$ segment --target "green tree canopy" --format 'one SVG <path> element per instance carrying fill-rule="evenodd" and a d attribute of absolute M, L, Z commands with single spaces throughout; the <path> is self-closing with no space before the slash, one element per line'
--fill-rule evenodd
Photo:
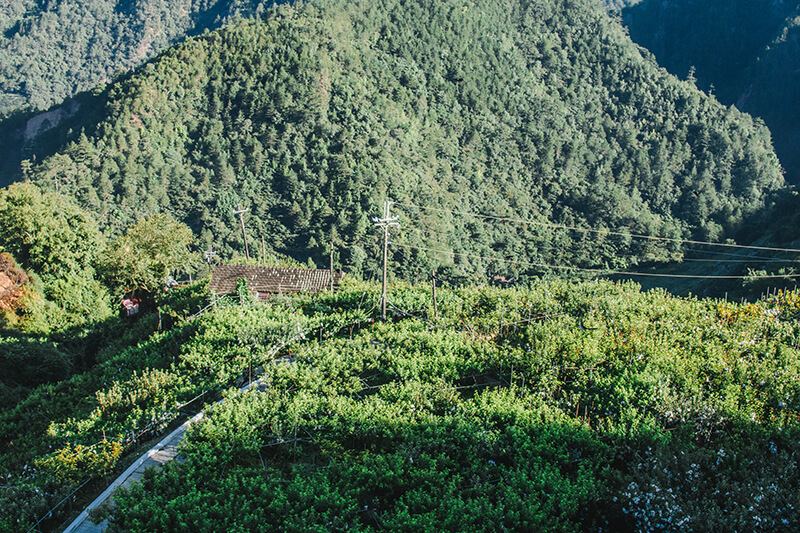
<path fill-rule="evenodd" d="M 104 241 L 93 218 L 68 198 L 55 192 L 43 192 L 35 185 L 28 183 L 18 183 L 0 191 L 0 240 L 4 249 L 12 254 L 24 269 L 32 269 L 46 282 L 70 275 L 89 271 L 103 249 Z"/>
<path fill-rule="evenodd" d="M 270 10 L 263 20 L 245 21 L 182 43 L 82 104 L 71 125 L 59 124 L 51 133 L 66 143 L 35 155 L 33 142 L 26 174 L 33 182 L 67 191 L 94 214 L 107 234 L 118 234 L 144 214 L 166 212 L 193 228 L 203 247 L 211 243 L 223 258 L 244 250 L 244 237 L 233 211 L 240 205 L 249 209 L 244 232 L 250 242 L 264 240 L 265 248 L 305 261 L 327 264 L 330 241 L 341 256 L 337 262 L 354 274 L 370 275 L 379 272 L 380 238 L 369 222 L 386 198 L 394 199 L 402 224 L 393 241 L 408 248 L 395 251 L 391 263 L 398 273 L 445 269 L 477 280 L 496 275 L 518 275 L 500 264 L 554 265 L 525 267 L 519 275 L 536 276 L 567 266 L 619 269 L 681 256 L 674 242 L 582 237 L 563 226 L 699 240 L 735 238 L 786 186 L 765 126 L 703 94 L 695 85 L 670 76 L 637 46 L 597 0 L 555 0 L 469 3 L 453 0 L 387 0 L 379 4 L 315 0 Z M 515 227 L 496 217 L 531 221 Z"/>
<path fill-rule="evenodd" d="M 19 109 L 42 110 L 77 92 L 86 90 L 146 61 L 167 47 L 190 35 L 218 27 L 229 21 L 261 12 L 272 2 L 267 0 L 189 0 L 178 2 L 166 2 L 162 0 L 140 0 L 125 2 L 118 0 L 55 0 L 44 2 L 33 0 L 20 0 L 13 2 L 5 2 L 0 17 L 0 45 L 4 51 L 0 59 L 0 114 L 7 114 Z"/>
<path fill-rule="evenodd" d="M 192 232 L 185 224 L 175 221 L 171 216 L 164 214 L 155 214 L 138 222 L 110 246 L 104 265 L 104 275 L 113 292 L 120 295 L 141 290 L 153 292 L 164 283 L 165 278 L 177 270 L 190 271 L 194 268 L 197 256 L 188 249 L 194 240 Z"/>
<path fill-rule="evenodd" d="M 104 239 L 91 215 L 81 209 L 69 198 L 55 192 L 43 192 L 31 183 L 18 183 L 0 191 L 0 247 L 15 258 L 20 267 L 36 276 L 42 283 L 37 287 L 46 301 L 37 301 L 37 305 L 25 312 L 28 319 L 24 329 L 42 330 L 57 329 L 104 318 L 110 314 L 107 291 L 95 278 L 95 265 L 104 247 Z"/>

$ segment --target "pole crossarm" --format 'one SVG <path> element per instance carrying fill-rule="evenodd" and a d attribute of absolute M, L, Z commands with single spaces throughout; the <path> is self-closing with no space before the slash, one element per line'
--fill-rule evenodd
<path fill-rule="evenodd" d="M 400 226 L 399 222 L 395 222 L 400 219 L 398 216 L 390 217 L 389 214 L 390 205 L 396 202 L 387 199 L 384 203 L 384 214 L 383 218 L 377 217 L 373 217 L 372 220 L 376 223 L 375 226 L 387 228 L 390 226 L 398 227 Z"/>
<path fill-rule="evenodd" d="M 204 253 L 204 257 L 207 263 L 210 264 L 213 258 L 216 254 L 216 252 L 212 250 L 212 246 L 210 243 L 207 250 Z"/>

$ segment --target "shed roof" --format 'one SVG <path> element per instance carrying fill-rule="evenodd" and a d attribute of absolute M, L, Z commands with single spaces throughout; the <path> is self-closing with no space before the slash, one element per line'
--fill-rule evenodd
<path fill-rule="evenodd" d="M 218 264 L 214 270 L 209 287 L 212 292 L 217 295 L 228 294 L 236 290 L 236 281 L 241 278 L 245 279 L 249 290 L 253 293 L 284 294 L 305 291 L 316 292 L 330 288 L 331 282 L 331 274 L 329 270 L 279 267 L 269 267 L 246 265 Z M 341 270 L 333 272 L 333 289 L 337 288 L 340 281 L 345 276 Z"/>

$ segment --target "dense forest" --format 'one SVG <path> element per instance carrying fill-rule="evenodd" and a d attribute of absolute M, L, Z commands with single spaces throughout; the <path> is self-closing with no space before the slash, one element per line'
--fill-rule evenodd
<path fill-rule="evenodd" d="M 75 110 L 72 106 L 57 108 L 55 114 L 35 115 L 66 99 L 111 81 L 188 36 L 198 35 L 244 17 L 261 16 L 276 2 L 269 0 L 187 0 L 183 2 L 98 0 L 78 2 L 71 0 L 40 2 L 29 0 L 9 3 L 0 15 L 0 116 L 18 113 L 17 120 L 0 125 L 2 134 L 23 142 Z M 660 64 L 678 77 L 693 79 L 702 90 L 714 94 L 724 103 L 764 119 L 772 131 L 776 148 L 791 182 L 798 183 L 797 137 L 798 109 L 796 103 L 800 86 L 798 78 L 796 20 L 800 6 L 796 1 L 721 2 L 606 0 L 608 8 L 620 13 L 634 40 L 655 54 Z"/>
<path fill-rule="evenodd" d="M 133 69 L 163 50 L 188 36 L 218 27 L 237 18 L 258 15 L 275 2 L 250 0 L 186 0 L 175 2 L 160 0 L 54 0 L 45 2 L 37 0 L 17 0 L 5 3 L 0 13 L 0 105 L 0 116 L 23 110 L 44 110 L 79 92 L 113 80 L 119 73 Z"/>
<path fill-rule="evenodd" d="M 800 20 L 800 1 L 743 1 L 645 0 L 623 10 L 622 16 L 633 40 L 650 50 L 661 64 L 678 77 L 692 79 L 700 89 L 717 96 L 721 102 L 762 118 L 772 131 L 776 150 L 787 172 L 787 179 L 795 184 L 800 182 L 800 104 L 800 45 L 798 27 Z"/>
<path fill-rule="evenodd" d="M 547 0 L 503 4 L 388 0 L 384 2 L 313 2 L 270 9 L 263 20 L 246 21 L 182 43 L 105 90 L 74 99 L 82 110 L 29 146 L 18 176 L 74 197 L 110 235 L 118 234 L 142 215 L 166 211 L 192 228 L 204 248 L 210 243 L 224 255 L 243 250 L 242 236 L 232 212 L 249 208 L 245 228 L 252 243 L 263 237 L 268 249 L 324 264 L 332 241 L 339 263 L 355 274 L 375 272 L 378 240 L 369 220 L 385 198 L 395 199 L 402 219 L 397 239 L 410 248 L 392 258 L 402 273 L 412 266 L 442 268 L 447 279 L 485 279 L 487 275 L 541 274 L 552 264 L 611 269 L 680 257 L 681 249 L 669 243 L 573 233 L 547 224 L 659 236 L 711 240 L 730 238 L 753 216 L 770 206 L 785 183 L 766 128 L 749 116 L 722 105 L 657 66 L 653 57 L 634 45 L 600 2 Z M 467 212 L 530 221 L 516 227 L 468 217 Z M 491 259 L 511 259 L 543 266 L 508 267 Z"/>
<path fill-rule="evenodd" d="M 140 443 L 222 394 L 227 400 L 210 408 L 205 422 L 194 428 L 181 452 L 186 461 L 172 463 L 116 497 L 116 507 L 106 510 L 112 531 L 422 530 L 517 531 L 791 530 L 800 521 L 798 479 L 798 383 L 800 294 L 788 291 L 752 304 L 673 297 L 662 291 L 641 292 L 635 284 L 551 281 L 516 289 L 438 287 L 435 308 L 431 286 L 392 285 L 389 322 L 377 321 L 380 286 L 352 280 L 338 292 L 274 299 L 270 306 L 237 297 L 218 302 L 216 311 L 197 314 L 207 303 L 203 284 L 162 294 L 157 309 L 126 325 L 116 317 L 100 322 L 92 334 L 68 343 L 4 336 L 1 352 L 45 364 L 92 352 L 93 363 L 39 386 L 28 376 L 2 374 L 0 469 L 5 485 L 0 494 L 0 531 L 24 531 L 43 516 L 46 531 L 57 527 L 69 512 L 62 499 L 85 482 L 99 492 Z M 244 395 L 229 387 L 245 382 L 256 367 L 263 367 L 261 385 Z"/>

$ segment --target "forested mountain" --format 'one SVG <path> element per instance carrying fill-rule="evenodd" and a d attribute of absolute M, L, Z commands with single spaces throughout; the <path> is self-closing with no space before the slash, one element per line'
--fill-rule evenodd
<path fill-rule="evenodd" d="M 331 240 L 340 255 L 336 260 L 355 273 L 372 270 L 377 236 L 369 221 L 386 197 L 399 201 L 403 217 L 396 241 L 415 247 L 393 258 L 403 267 L 448 265 L 451 276 L 505 274 L 510 269 L 486 258 L 509 258 L 537 263 L 619 267 L 672 256 L 678 250 L 663 244 L 573 233 L 547 226 L 552 223 L 670 237 L 730 238 L 747 217 L 765 207 L 784 183 L 767 128 L 668 74 L 636 46 L 599 0 L 477 1 L 388 0 L 381 2 L 316 1 L 271 9 L 264 19 L 243 22 L 180 44 L 99 94 L 80 96 L 78 113 L 49 134 L 65 145 L 43 160 L 45 140 L 30 144 L 22 168 L 26 178 L 71 195 L 95 214 L 103 228 L 117 234 L 144 214 L 168 210 L 225 255 L 244 248 L 233 209 L 250 208 L 245 222 L 252 243 L 262 237 L 272 250 L 323 262 Z M 532 221 L 516 226 L 464 216 L 470 212 Z M 435 254 L 419 248 L 464 253 L 471 257 Z M 519 268 L 540 272 L 546 267 Z"/>
<path fill-rule="evenodd" d="M 800 3 L 796 0 L 735 0 L 731 1 L 711 0 L 700 2 L 693 0 L 645 0 L 622 11 L 624 22 L 629 29 L 632 39 L 654 53 L 659 63 L 680 78 L 692 77 L 702 90 L 713 93 L 724 103 L 762 118 L 772 131 L 776 150 L 787 171 L 787 178 L 794 183 L 800 182 L 800 69 Z"/>
<path fill-rule="evenodd" d="M 62 0 L 15 0 L 5 2 L 0 11 L 0 88 L 0 116 L 21 109 L 43 110 L 78 92 L 87 90 L 99 83 L 113 79 L 118 72 L 126 71 L 138 66 L 164 49 L 190 35 L 218 27 L 227 21 L 260 13 L 275 2 L 267 0 Z"/>

